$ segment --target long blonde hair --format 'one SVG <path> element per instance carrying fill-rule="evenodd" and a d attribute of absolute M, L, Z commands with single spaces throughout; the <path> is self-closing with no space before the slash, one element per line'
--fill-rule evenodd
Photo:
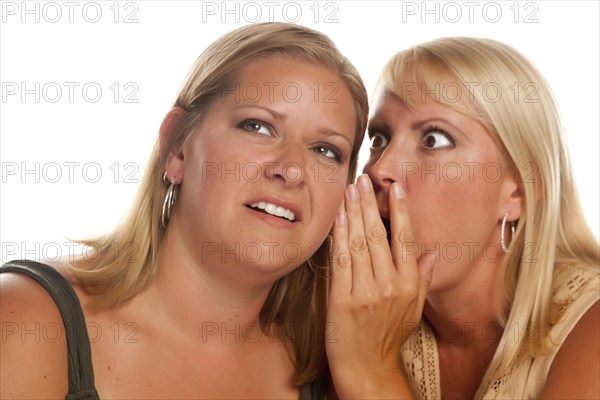
<path fill-rule="evenodd" d="M 160 249 L 159 244 L 164 230 L 161 226 L 162 206 L 168 186 L 162 180 L 164 165 L 168 155 L 180 147 L 202 120 L 211 104 L 219 97 L 221 88 L 230 86 L 240 70 L 259 57 L 280 56 L 323 65 L 335 72 L 347 86 L 353 98 L 356 114 L 356 127 L 354 145 L 350 160 L 349 182 L 354 179 L 358 153 L 365 131 L 368 109 L 368 99 L 362 80 L 354 67 L 337 49 L 332 41 L 323 34 L 301 26 L 282 23 L 261 23 L 247 26 L 234 30 L 215 41 L 200 55 L 188 75 L 173 106 L 186 111 L 177 121 L 167 143 L 162 147 L 157 139 L 131 211 L 120 225 L 107 235 L 79 241 L 92 250 L 94 260 L 90 265 L 87 259 L 79 258 L 70 264 L 70 270 L 84 289 L 93 294 L 99 294 L 98 307 L 110 307 L 124 303 L 146 288 L 155 276 Z M 325 277 L 311 265 L 327 266 L 330 243 L 326 240 L 309 261 L 275 283 L 260 314 L 262 328 L 268 334 L 268 326 L 273 323 L 280 324 L 285 329 L 294 329 L 293 346 L 296 365 L 296 380 L 299 385 L 322 377 L 326 366 L 324 351 L 325 309 Z"/>
<path fill-rule="evenodd" d="M 598 245 L 583 216 L 571 170 L 565 139 L 557 107 L 549 86 L 543 77 L 524 56 L 509 46 L 493 40 L 461 37 L 439 39 L 399 52 L 385 66 L 379 85 L 391 91 L 411 107 L 434 96 L 436 101 L 477 120 L 486 127 L 518 172 L 518 177 L 524 193 L 524 208 L 507 255 L 503 259 L 504 275 L 499 283 L 505 292 L 509 315 L 500 314 L 499 319 L 505 326 L 525 328 L 527 332 L 516 337 L 505 329 L 495 356 L 483 381 L 491 382 L 524 352 L 534 355 L 545 353 L 552 344 L 548 337 L 548 331 L 556 320 L 552 307 L 552 281 L 555 268 L 570 266 L 598 269 L 599 251 Z M 533 333 L 539 340 L 531 340 Z"/>

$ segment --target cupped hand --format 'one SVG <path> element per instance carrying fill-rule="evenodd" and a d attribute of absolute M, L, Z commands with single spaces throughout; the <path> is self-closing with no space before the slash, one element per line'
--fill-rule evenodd
<path fill-rule="evenodd" d="M 399 349 L 416 327 L 420 319 L 432 276 L 435 254 L 426 253 L 416 260 L 417 246 L 414 240 L 403 189 L 399 183 L 392 183 L 389 192 L 389 204 L 391 228 L 390 242 L 379 213 L 372 185 L 367 175 L 358 178 L 358 185 L 350 185 L 347 189 L 345 199 L 345 211 L 340 211 L 335 223 L 333 233 L 332 275 L 327 313 L 328 327 L 333 327 L 334 334 L 327 337 L 326 349 L 333 381 L 337 395 L 341 398 L 406 398 L 411 396 L 399 366 Z"/>

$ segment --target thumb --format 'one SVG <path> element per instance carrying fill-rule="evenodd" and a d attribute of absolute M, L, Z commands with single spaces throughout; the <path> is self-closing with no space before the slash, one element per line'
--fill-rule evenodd
<path fill-rule="evenodd" d="M 433 275 L 434 266 L 437 256 L 437 252 L 428 252 L 423 255 L 418 261 L 419 281 L 419 288 L 418 303 L 420 308 L 422 308 L 425 302 L 431 283 Z"/>

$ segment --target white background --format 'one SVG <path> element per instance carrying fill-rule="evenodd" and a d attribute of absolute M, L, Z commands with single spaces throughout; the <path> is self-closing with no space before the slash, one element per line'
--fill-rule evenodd
<path fill-rule="evenodd" d="M 48 261 L 69 251 L 69 239 L 110 230 L 128 209 L 156 137 L 161 120 L 170 107 L 185 76 L 198 55 L 219 36 L 249 22 L 274 20 L 300 23 L 328 34 L 359 70 L 370 94 L 384 62 L 396 51 L 441 36 L 472 36 L 492 38 L 513 46 L 529 57 L 548 79 L 557 98 L 565 124 L 577 182 L 587 218 L 597 238 L 599 230 L 599 1 L 528 1 L 469 2 L 345 1 L 251 2 L 151 1 L 43 2 L 1 1 L 0 54 L 0 79 L 2 83 L 0 121 L 1 192 L 0 197 L 0 237 L 2 262 L 17 258 L 36 258 Z M 22 89 L 31 90 L 23 98 Z"/>

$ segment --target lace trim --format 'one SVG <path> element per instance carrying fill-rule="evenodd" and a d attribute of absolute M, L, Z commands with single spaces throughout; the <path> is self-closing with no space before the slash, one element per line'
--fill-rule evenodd
<path fill-rule="evenodd" d="M 598 271 L 580 266 L 579 267 L 567 265 L 563 267 L 557 267 L 554 276 L 555 282 L 565 282 L 561 285 L 557 285 L 553 291 L 553 304 L 560 319 L 564 314 L 565 310 L 579 297 L 586 286 L 594 277 L 598 277 Z"/>
<path fill-rule="evenodd" d="M 553 280 L 553 326 L 550 333 L 561 344 L 579 319 L 578 313 L 582 314 L 600 298 L 600 268 L 595 267 L 566 265 L 555 269 Z M 417 397 L 425 399 L 441 399 L 441 389 L 437 348 L 434 335 L 428 323 L 423 320 L 401 349 L 402 360 L 411 388 Z M 551 363 L 559 349 L 558 345 L 552 354 L 536 358 L 529 356 L 519 356 L 499 378 L 480 387 L 477 393 L 486 399 L 491 398 L 536 397 L 543 386 Z M 571 307 L 575 307 L 570 315 L 565 312 Z"/>

